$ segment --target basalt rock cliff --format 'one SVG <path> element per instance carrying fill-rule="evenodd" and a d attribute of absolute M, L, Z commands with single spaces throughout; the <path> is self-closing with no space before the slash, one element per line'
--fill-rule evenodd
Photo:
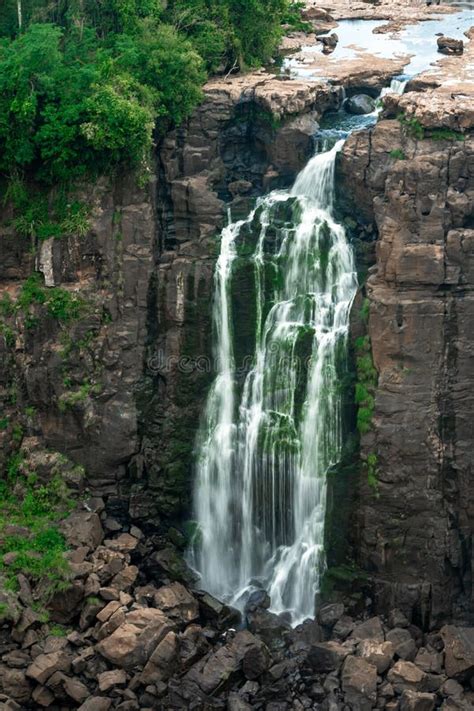
<path fill-rule="evenodd" d="M 328 541 L 340 540 L 331 555 L 325 596 L 344 599 L 330 621 L 293 634 L 260 605 L 251 636 L 219 637 L 236 619 L 220 620 L 221 603 L 175 586 L 160 596 L 160 586 L 194 583 L 174 555 L 187 544 L 183 525 L 191 512 L 193 448 L 206 393 L 213 376 L 211 299 L 219 233 L 227 218 L 246 215 L 255 198 L 271 188 L 289 185 L 313 151 L 316 122 L 328 111 L 338 109 L 344 96 L 339 83 L 289 81 L 263 72 L 209 83 L 203 103 L 186 124 L 170 134 L 156 149 L 154 177 L 146 188 L 137 187 L 131 175 L 81 188 L 80 197 L 91 206 L 88 233 L 34 244 L 16 234 L 5 206 L 0 233 L 0 302 L 17 304 L 30 274 L 40 272 L 48 289 L 58 287 L 80 297 L 83 306 L 79 320 L 58 320 L 40 299 L 25 308 L 2 308 L 0 339 L 0 463 L 5 464 L 17 450 L 46 472 L 54 460 L 80 494 L 83 468 L 89 495 L 86 504 L 101 534 L 74 551 L 75 579 L 56 607 L 71 605 L 72 621 L 83 619 L 83 636 L 67 642 L 87 649 L 77 666 L 83 676 L 77 699 L 91 690 L 103 699 L 108 686 L 98 690 L 93 667 L 100 658 L 100 675 L 117 673 L 111 684 L 129 688 L 133 673 L 110 656 L 105 638 L 127 624 L 135 646 L 148 621 L 134 607 L 149 606 L 161 635 L 154 662 L 165 680 L 146 691 L 145 657 L 135 684 L 150 708 L 186 708 L 197 687 L 205 699 L 221 695 L 221 704 L 202 708 L 225 708 L 231 680 L 246 678 L 246 696 L 229 701 L 228 709 L 301 709 L 330 697 L 355 708 L 426 709 L 436 705 L 453 710 L 462 694 L 446 677 L 465 683 L 473 669 L 471 640 L 447 627 L 442 641 L 428 631 L 453 620 L 472 625 L 474 612 L 473 549 L 474 516 L 472 423 L 474 370 L 474 158 L 472 89 L 462 71 L 455 86 L 444 82 L 455 60 L 448 58 L 438 74 L 412 81 L 403 97 L 388 97 L 378 125 L 350 136 L 340 157 L 338 210 L 344 216 L 358 255 L 361 289 L 354 306 L 353 339 L 368 337 L 378 379 L 371 425 L 341 471 L 334 473 L 329 488 Z M 8 668 L 29 667 L 28 682 L 18 682 L 29 706 L 64 697 L 71 652 L 61 668 L 63 644 L 43 641 L 41 619 L 35 618 L 16 634 Z M 44 670 L 18 650 L 31 626 L 38 655 L 60 664 Z M 448 671 L 440 655 L 461 637 L 467 667 Z M 353 90 L 380 88 L 395 71 L 390 68 L 348 85 Z M 379 620 L 354 641 L 355 618 L 392 612 L 391 619 Z M 383 646 L 397 628 L 392 648 L 355 650 L 367 638 Z M 258 697 L 254 663 L 272 690 Z M 102 524 L 110 537 L 123 530 L 132 537 L 102 545 Z M 322 675 L 317 681 L 300 678 L 299 666 Z M 45 683 L 54 672 L 61 674 L 55 691 Z M 432 659 L 411 664 L 426 647 Z M 290 705 L 299 692 L 310 705 Z M 368 320 L 358 318 L 366 298 Z M 117 611 L 116 626 L 102 627 Z M 241 304 L 250 285 L 242 280 Z M 18 627 L 26 613 L 20 609 L 14 623 Z M 190 675 L 188 689 L 177 680 Z M 22 606 L 32 604 L 27 588 Z M 161 598 L 172 599 L 171 613 Z"/>

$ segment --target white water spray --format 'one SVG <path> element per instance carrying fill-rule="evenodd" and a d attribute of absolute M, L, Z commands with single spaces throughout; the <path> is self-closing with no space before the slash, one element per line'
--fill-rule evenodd
<path fill-rule="evenodd" d="M 192 551 L 192 562 L 202 575 L 202 585 L 211 592 L 240 606 L 250 591 L 259 585 L 269 590 L 274 611 L 292 610 L 294 623 L 314 615 L 314 603 L 325 564 L 324 545 L 327 471 L 340 460 L 342 444 L 340 375 L 344 367 L 350 308 L 357 286 L 352 253 L 343 227 L 333 219 L 335 159 L 344 142 L 340 140 L 332 149 L 315 156 L 297 178 L 292 191 L 275 191 L 260 200 L 248 219 L 225 227 L 215 277 L 214 319 L 219 370 L 207 402 L 199 440 L 195 505 L 200 534 Z M 240 336 L 232 330 L 238 314 L 232 314 L 232 288 L 239 288 L 234 271 L 242 245 L 247 249 L 257 228 L 256 241 L 250 245 L 255 279 L 255 342 L 251 368 L 242 379 L 235 362 L 233 345 Z"/>

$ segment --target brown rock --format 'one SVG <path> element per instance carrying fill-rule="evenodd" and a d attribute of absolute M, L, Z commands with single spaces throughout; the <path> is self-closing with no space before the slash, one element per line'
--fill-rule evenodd
<path fill-rule="evenodd" d="M 154 595 L 154 602 L 157 608 L 161 609 L 169 618 L 181 623 L 188 624 L 196 620 L 199 616 L 199 605 L 197 601 L 180 582 L 175 582 L 170 585 L 161 587 Z"/>
<path fill-rule="evenodd" d="M 456 627 L 452 625 L 446 625 L 441 629 L 441 633 L 444 643 L 446 672 L 448 676 L 461 681 L 469 679 L 474 674 L 474 628 L 460 627 Z"/>
<path fill-rule="evenodd" d="M 150 684 L 167 681 L 172 675 L 176 669 L 178 657 L 178 642 L 176 632 L 168 632 L 152 653 L 141 675 L 141 680 L 143 684 Z"/>
<path fill-rule="evenodd" d="M 180 636 L 179 646 L 180 662 L 180 666 L 185 670 L 189 669 L 192 665 L 204 656 L 209 651 L 210 646 L 203 632 L 202 628 L 198 625 L 193 624 L 188 626 L 184 632 Z"/>
<path fill-rule="evenodd" d="M 463 41 L 448 37 L 443 35 L 437 39 L 438 51 L 444 54 L 450 55 L 455 54 L 459 55 L 463 53 L 464 47 Z"/>
<path fill-rule="evenodd" d="M 79 608 L 84 596 L 84 584 L 78 580 L 75 580 L 70 587 L 65 590 L 61 590 L 56 592 L 48 603 L 47 608 L 50 614 L 50 619 L 54 622 L 61 624 L 69 624 L 75 617 L 79 615 Z"/>
<path fill-rule="evenodd" d="M 412 661 L 415 659 L 417 651 L 415 642 L 407 629 L 396 628 L 387 632 L 386 639 L 393 644 L 394 654 L 399 658 L 408 661 Z"/>
<path fill-rule="evenodd" d="M 365 639 L 360 642 L 357 649 L 357 654 L 371 664 L 376 667 L 378 675 L 385 673 L 392 663 L 394 654 L 394 649 L 393 645 L 390 641 L 382 642 L 382 643 L 369 639 Z"/>
<path fill-rule="evenodd" d="M 190 671 L 185 675 L 184 679 L 187 683 L 194 682 L 204 693 L 209 694 L 226 684 L 234 673 L 241 669 L 245 656 L 259 641 L 249 631 L 243 631 L 237 633 L 234 639 L 200 662 L 194 665 Z"/>
<path fill-rule="evenodd" d="M 52 692 L 47 688 L 43 686 L 37 686 L 34 690 L 32 696 L 35 703 L 42 707 L 46 708 L 50 706 L 54 701 L 54 696 Z"/>
<path fill-rule="evenodd" d="M 115 612 L 121 608 L 121 605 L 119 601 L 111 601 L 96 615 L 97 619 L 101 622 L 106 622 Z"/>
<path fill-rule="evenodd" d="M 63 681 L 63 688 L 66 694 L 76 702 L 81 703 L 85 701 L 90 695 L 89 688 L 78 679 L 67 677 L 65 677 Z"/>
<path fill-rule="evenodd" d="M 147 608 L 142 608 L 126 614 L 126 622 L 120 625 L 110 636 L 98 643 L 97 650 L 104 657 L 117 666 L 132 670 L 134 666 L 145 665 L 152 653 L 160 642 L 173 628 L 173 623 L 159 610 Z"/>
<path fill-rule="evenodd" d="M 104 534 L 98 513 L 83 511 L 72 513 L 67 519 L 61 522 L 60 528 L 68 543 L 72 546 L 86 546 L 90 549 L 95 549 L 101 544 Z"/>
<path fill-rule="evenodd" d="M 389 670 L 387 677 L 388 681 L 392 684 L 394 689 L 398 694 L 402 694 L 404 690 L 421 691 L 425 690 L 428 678 L 424 672 L 411 662 L 403 661 L 399 661 Z"/>
<path fill-rule="evenodd" d="M 32 688 L 30 682 L 25 676 L 25 672 L 18 669 L 14 669 L 0 668 L 0 686 L 3 692 L 19 703 L 25 703 L 29 701 L 31 697 Z"/>
<path fill-rule="evenodd" d="M 370 711 L 376 703 L 377 675 L 377 671 L 375 666 L 360 658 L 352 656 L 348 656 L 345 661 L 342 669 L 341 682 L 346 702 L 357 708 L 361 711 Z"/>
<path fill-rule="evenodd" d="M 373 617 L 355 626 L 354 630 L 352 631 L 351 638 L 358 640 L 371 639 L 378 642 L 385 642 L 385 637 L 382 625 L 379 617 Z"/>
<path fill-rule="evenodd" d="M 139 572 L 136 566 L 131 565 L 124 568 L 121 572 L 117 573 L 112 580 L 111 586 L 121 591 L 128 591 L 132 586 L 134 584 Z"/>
<path fill-rule="evenodd" d="M 112 550 L 114 550 L 123 553 L 128 553 L 132 551 L 137 547 L 138 543 L 138 539 L 128 533 L 124 533 L 116 538 L 112 539 L 108 539 L 104 541 L 104 545 Z"/>
<path fill-rule="evenodd" d="M 318 643 L 311 645 L 308 655 L 308 662 L 316 673 L 326 673 L 339 670 L 343 662 L 350 652 L 350 649 L 337 642 L 331 641 Z"/>
<path fill-rule="evenodd" d="M 62 671 L 67 672 L 71 665 L 71 661 L 68 655 L 63 650 L 49 654 L 40 654 L 26 670 L 26 675 L 40 684 L 44 684 L 52 674 L 58 671 Z"/>
<path fill-rule="evenodd" d="M 408 690 L 403 692 L 400 701 L 400 711 L 433 711 L 435 706 L 436 698 L 435 694 L 416 692 Z"/>
<path fill-rule="evenodd" d="M 108 711 L 112 704 L 112 700 L 108 698 L 96 696 L 92 696 L 79 707 L 78 711 Z"/>
<path fill-rule="evenodd" d="M 121 669 L 114 670 L 100 673 L 97 678 L 99 686 L 99 690 L 102 692 L 105 692 L 112 688 L 119 686 L 122 687 L 126 685 L 127 681 L 127 676 L 125 671 Z"/>

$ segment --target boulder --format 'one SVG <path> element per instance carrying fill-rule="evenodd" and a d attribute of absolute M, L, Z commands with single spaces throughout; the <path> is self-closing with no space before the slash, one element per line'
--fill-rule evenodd
<path fill-rule="evenodd" d="M 419 650 L 415 658 L 414 663 L 426 673 L 441 674 L 443 665 L 443 654 L 437 652 L 423 647 L 419 649 Z"/>
<path fill-rule="evenodd" d="M 144 685 L 167 681 L 172 675 L 176 669 L 178 657 L 178 640 L 175 631 L 170 631 L 155 648 L 148 661 L 140 677 L 141 681 Z"/>
<path fill-rule="evenodd" d="M 291 630 L 291 625 L 280 616 L 276 615 L 268 610 L 260 608 L 254 612 L 247 614 L 247 620 L 250 631 L 258 635 L 271 651 L 276 651 L 284 648 L 286 644 L 286 638 Z"/>
<path fill-rule="evenodd" d="M 396 628 L 389 631 L 386 636 L 387 641 L 392 642 L 395 656 L 403 660 L 412 661 L 415 659 L 417 652 L 416 644 L 408 629 Z"/>
<path fill-rule="evenodd" d="M 48 654 L 42 654 L 38 655 L 30 666 L 26 669 L 26 675 L 38 683 L 44 685 L 47 680 L 57 671 L 62 671 L 66 672 L 70 669 L 71 663 L 70 657 L 63 651 L 59 651 Z"/>
<path fill-rule="evenodd" d="M 122 624 L 108 637 L 98 643 L 96 648 L 99 653 L 114 665 L 127 669 L 132 669 L 136 666 L 144 666 L 155 649 L 168 633 L 173 630 L 174 624 L 159 610 L 151 608 L 141 608 L 126 614 L 126 622 Z"/>
<path fill-rule="evenodd" d="M 387 677 L 388 681 L 392 684 L 394 689 L 397 694 L 402 694 L 405 690 L 420 691 L 425 691 L 428 679 L 427 674 L 411 662 L 403 661 L 399 661 L 389 670 Z"/>
<path fill-rule="evenodd" d="M 363 115 L 372 113 L 375 109 L 375 102 L 373 98 L 366 94 L 357 94 L 347 99 L 344 103 L 344 109 L 349 113 L 355 115 Z"/>
<path fill-rule="evenodd" d="M 97 548 L 102 542 L 104 534 L 100 519 L 97 513 L 86 511 L 73 512 L 68 518 L 61 522 L 60 529 L 69 545 L 76 547 L 81 546 L 85 546 L 92 550 Z"/>
<path fill-rule="evenodd" d="M 244 676 L 250 681 L 254 680 L 261 676 L 270 667 L 271 661 L 271 656 L 269 651 L 265 644 L 255 636 L 253 645 L 249 645 L 244 653 L 242 665 Z"/>
<path fill-rule="evenodd" d="M 400 701 L 400 711 L 433 711 L 435 706 L 436 698 L 436 694 L 424 693 L 407 690 L 403 692 Z"/>
<path fill-rule="evenodd" d="M 207 621 L 220 630 L 226 629 L 233 626 L 238 626 L 241 621 L 241 613 L 237 610 L 224 604 L 208 593 L 199 591 L 195 593 L 199 604 L 200 613 L 205 621 Z"/>
<path fill-rule="evenodd" d="M 26 703 L 31 699 L 32 688 L 30 683 L 23 670 L 16 669 L 0 668 L 0 687 L 4 693 L 19 703 Z"/>
<path fill-rule="evenodd" d="M 312 668 L 317 673 L 326 673 L 339 670 L 343 662 L 351 651 L 348 648 L 337 642 L 333 641 L 329 641 L 311 645 L 307 657 L 308 662 Z"/>
<path fill-rule="evenodd" d="M 379 617 L 373 617 L 355 626 L 351 635 L 351 639 L 359 640 L 370 639 L 380 642 L 386 641 L 381 621 Z"/>
<path fill-rule="evenodd" d="M 244 610 L 245 614 L 249 613 L 254 612 L 260 608 L 263 609 L 269 609 L 271 602 L 270 597 L 266 591 L 262 589 L 263 590 L 256 590 L 251 593 L 245 605 Z"/>
<path fill-rule="evenodd" d="M 383 642 L 379 642 L 370 639 L 362 640 L 358 645 L 357 654 L 368 662 L 376 667 L 378 675 L 385 673 L 392 663 L 394 655 L 394 649 L 393 644 L 389 641 Z"/>
<path fill-rule="evenodd" d="M 35 702 L 38 706 L 46 708 L 50 706 L 54 701 L 54 696 L 52 692 L 46 687 L 40 685 L 35 688 L 33 692 L 32 697 Z M 0 709 L 2 708 L 0 704 Z"/>
<path fill-rule="evenodd" d="M 125 671 L 121 669 L 117 669 L 109 671 L 103 672 L 99 674 L 97 678 L 99 689 L 102 692 L 106 692 L 110 689 L 116 687 L 125 687 L 127 680 L 127 676 Z"/>
<path fill-rule="evenodd" d="M 321 626 L 327 629 L 332 629 L 344 614 L 345 609 L 343 603 L 326 603 L 319 608 L 317 614 L 317 620 Z"/>
<path fill-rule="evenodd" d="M 200 626 L 194 624 L 187 627 L 180 637 L 179 649 L 180 659 L 180 666 L 185 670 L 189 669 L 192 665 L 204 656 L 209 651 L 210 646 Z"/>
<path fill-rule="evenodd" d="M 349 704 L 360 711 L 370 711 L 375 705 L 377 693 L 377 671 L 376 667 L 363 659 L 359 657 L 355 657 L 351 655 L 346 658 L 343 665 L 341 678 L 345 701 Z"/>
<path fill-rule="evenodd" d="M 186 683 L 193 682 L 206 694 L 212 694 L 226 685 L 229 681 L 242 667 L 243 661 L 250 650 L 256 646 L 260 646 L 261 642 L 254 635 L 247 631 L 237 632 L 234 639 L 194 666 L 184 677 Z"/>
<path fill-rule="evenodd" d="M 196 620 L 199 616 L 199 605 L 197 601 L 180 582 L 175 582 L 170 585 L 161 587 L 154 595 L 154 600 L 155 606 L 161 610 L 171 619 L 179 623 L 188 624 Z"/>
<path fill-rule="evenodd" d="M 458 55 L 462 54 L 464 49 L 464 45 L 463 40 L 459 40 L 442 35 L 437 40 L 438 52 L 448 55 Z"/>
<path fill-rule="evenodd" d="M 452 625 L 446 625 L 441 630 L 441 635 L 444 643 L 446 672 L 448 676 L 459 681 L 469 680 L 474 673 L 474 628 L 460 627 L 456 627 Z"/>
<path fill-rule="evenodd" d="M 388 623 L 390 628 L 405 628 L 409 626 L 409 621 L 405 615 L 400 609 L 395 609 L 390 611 L 388 618 Z"/>
<path fill-rule="evenodd" d="M 332 636 L 336 639 L 342 641 L 346 640 L 349 636 L 353 630 L 355 625 L 354 620 L 349 616 L 343 615 L 336 623 L 332 631 Z"/>
<path fill-rule="evenodd" d="M 82 703 L 89 698 L 90 694 L 89 690 L 85 684 L 78 679 L 65 676 L 63 676 L 62 682 L 62 686 L 66 695 L 72 699 L 77 703 Z"/>
<path fill-rule="evenodd" d="M 339 39 L 337 34 L 333 32 L 329 35 L 318 37 L 316 39 L 323 44 L 323 52 L 326 54 L 332 53 L 335 49 L 338 43 Z"/>

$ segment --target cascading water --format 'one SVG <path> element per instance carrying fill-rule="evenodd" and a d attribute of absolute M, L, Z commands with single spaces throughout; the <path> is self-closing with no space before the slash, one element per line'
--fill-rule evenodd
<path fill-rule="evenodd" d="M 352 252 L 343 227 L 334 220 L 333 207 L 335 158 L 343 143 L 342 139 L 327 151 L 316 155 L 299 175 L 291 191 L 275 191 L 260 200 L 249 218 L 224 228 L 215 277 L 214 320 L 217 348 L 218 374 L 209 394 L 199 440 L 195 503 L 198 531 L 191 560 L 202 576 L 202 585 L 214 594 L 240 605 L 253 587 L 264 586 L 270 593 L 273 611 L 291 610 L 295 622 L 314 615 L 314 601 L 324 567 L 324 531 L 326 500 L 326 476 L 328 469 L 339 461 L 342 448 L 340 375 L 344 366 L 350 308 L 357 286 Z M 249 372 L 242 374 L 235 361 L 235 346 L 240 336 L 233 329 L 232 294 L 235 267 L 256 231 L 251 257 L 255 276 L 255 347 Z"/>

